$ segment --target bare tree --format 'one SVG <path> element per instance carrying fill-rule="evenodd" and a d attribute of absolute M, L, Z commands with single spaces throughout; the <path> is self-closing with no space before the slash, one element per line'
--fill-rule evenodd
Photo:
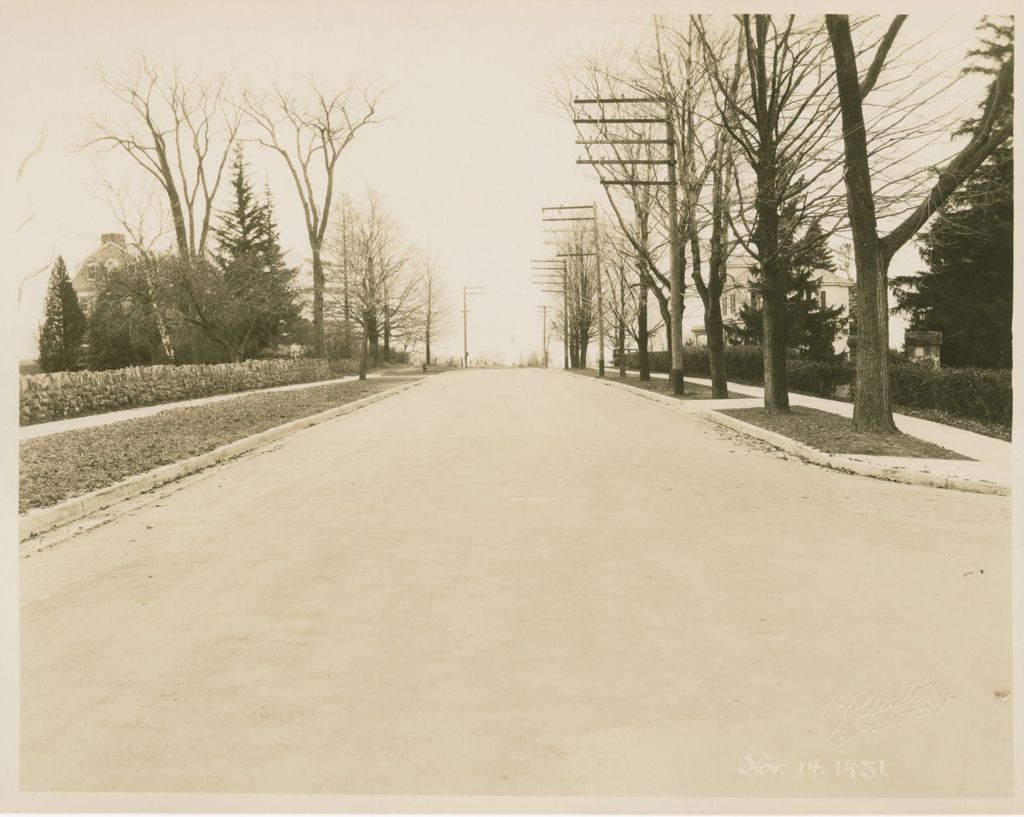
<path fill-rule="evenodd" d="M 866 72 L 861 76 L 852 37 L 850 21 L 847 15 L 827 15 L 826 21 L 834 59 L 843 126 L 847 201 L 857 273 L 857 335 L 854 428 L 863 431 L 894 433 L 889 378 L 888 343 L 888 267 L 896 251 L 910 240 L 963 182 L 1009 137 L 1012 131 L 1012 96 L 1013 56 L 1008 57 L 988 88 L 981 117 L 977 120 L 967 143 L 940 171 L 930 190 L 888 234 L 880 236 L 877 225 L 876 200 L 862 103 L 875 86 L 906 16 L 896 16 L 878 46 Z"/>
<path fill-rule="evenodd" d="M 371 192 L 365 209 L 352 208 L 347 216 L 349 234 L 345 246 L 348 253 L 345 270 L 351 320 L 360 333 L 360 367 L 362 377 L 371 365 L 378 365 L 382 359 L 381 341 L 386 355 L 393 338 L 401 338 L 407 346 L 417 339 L 422 313 L 422 289 L 420 277 L 413 271 L 413 254 L 402 240 L 396 223 L 375 194 Z M 331 311 L 337 314 L 342 307 L 343 290 L 337 285 L 340 281 L 337 276 L 343 267 L 336 256 L 327 267 L 333 284 L 327 291 L 331 301 Z M 340 245 L 334 240 L 332 247 L 337 249 Z"/>
<path fill-rule="evenodd" d="M 753 177 L 752 189 L 747 194 L 737 166 L 733 169 L 738 206 L 731 219 L 734 236 L 759 264 L 763 322 L 762 346 L 764 358 L 764 407 L 768 414 L 789 412 L 789 402 L 786 378 L 785 305 L 789 277 L 783 261 L 786 251 L 779 225 L 784 206 L 796 203 L 800 220 L 811 218 L 811 209 L 818 206 L 817 217 L 836 200 L 826 180 L 839 163 L 838 152 L 832 149 L 836 105 L 832 77 L 823 56 L 829 44 L 821 21 L 798 22 L 794 14 L 777 19 L 771 15 L 739 15 L 736 19 L 743 78 L 740 82 L 717 69 L 710 73 L 718 91 L 715 97 L 720 122 L 746 161 Z M 698 31 L 708 65 L 717 66 L 716 51 L 703 20 L 698 19 Z"/>
<path fill-rule="evenodd" d="M 314 355 L 324 355 L 324 268 L 321 255 L 330 219 L 338 161 L 359 130 L 369 124 L 379 121 L 376 110 L 381 94 L 365 90 L 353 101 L 353 91 L 347 90 L 331 95 L 309 85 L 304 94 L 286 92 L 278 87 L 261 99 L 247 99 L 246 108 L 260 135 L 256 141 L 277 152 L 287 165 L 302 209 L 312 258 Z"/>
<path fill-rule="evenodd" d="M 96 134 L 86 145 L 104 152 L 117 152 L 128 157 L 156 180 L 165 195 L 172 221 L 178 254 L 183 258 L 200 258 L 206 249 L 214 207 L 226 164 L 240 127 L 241 113 L 231 100 L 226 80 L 222 77 L 209 80 L 185 77 L 180 67 L 174 67 L 165 77 L 147 58 L 142 58 L 127 79 L 117 79 L 101 73 L 101 82 L 123 106 L 128 115 L 123 122 L 95 122 Z"/>
<path fill-rule="evenodd" d="M 576 225 L 553 235 L 548 241 L 554 248 L 557 256 L 564 258 L 566 264 L 564 282 L 566 294 L 562 304 L 556 307 L 556 323 L 568 337 L 561 338 L 568 348 L 570 368 L 586 368 L 587 355 L 590 342 L 596 338 L 597 309 L 596 304 L 597 282 L 597 265 L 594 255 L 593 230 L 592 223 L 584 222 L 585 226 Z"/>
<path fill-rule="evenodd" d="M 663 269 L 670 260 L 665 258 L 669 244 L 668 205 L 664 189 L 650 183 L 652 163 L 664 161 L 663 151 L 642 141 L 654 138 L 664 138 L 664 133 L 654 134 L 646 124 L 615 123 L 590 123 L 586 133 L 577 128 L 588 160 L 594 162 L 604 186 L 607 200 L 614 216 L 614 225 L 632 248 L 643 294 L 641 321 L 643 342 L 639 343 L 641 379 L 650 378 L 647 362 L 648 336 L 646 329 L 646 292 L 653 292 L 662 315 L 668 348 L 672 348 L 672 331 L 682 332 L 673 322 L 670 298 L 671 288 L 668 271 Z M 578 69 L 568 73 L 569 91 L 557 96 L 561 106 L 572 120 L 580 117 L 572 98 L 580 95 L 597 99 L 636 96 L 641 89 L 636 72 L 636 54 L 617 55 L 623 65 L 616 64 L 615 58 L 590 57 L 584 60 Z M 651 104 L 643 103 L 595 107 L 601 118 L 647 118 L 652 116 Z M 597 148 L 591 143 L 594 139 L 607 143 Z M 658 107 L 658 115 L 664 115 L 664 110 Z"/>
<path fill-rule="evenodd" d="M 431 365 L 431 343 L 437 338 L 445 321 L 450 313 L 450 305 L 446 298 L 444 283 L 435 264 L 428 257 L 423 260 L 420 278 L 422 333 L 425 350 L 425 360 L 427 365 Z"/>

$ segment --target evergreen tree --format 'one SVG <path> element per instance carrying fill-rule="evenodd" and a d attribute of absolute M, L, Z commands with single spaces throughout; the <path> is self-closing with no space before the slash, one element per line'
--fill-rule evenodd
<path fill-rule="evenodd" d="M 51 272 L 44 309 L 44 318 L 39 337 L 39 366 L 46 372 L 74 370 L 78 368 L 82 342 L 85 334 L 86 321 L 76 293 L 69 278 L 63 257 L 58 257 Z"/>
<path fill-rule="evenodd" d="M 780 249 L 788 282 L 785 310 L 786 348 L 798 350 L 804 357 L 827 360 L 835 357 L 834 342 L 845 323 L 842 306 L 820 306 L 820 279 L 815 272 L 822 270 L 835 273 L 836 268 L 826 236 L 817 222 L 811 223 L 801 236 L 797 235 L 799 226 L 795 203 L 791 202 L 786 207 L 780 227 L 781 238 Z M 726 328 L 733 342 L 759 346 L 762 336 L 762 318 L 759 293 L 759 272 L 755 268 L 751 281 L 752 298 L 743 303 L 740 313 L 741 326 Z"/>
<path fill-rule="evenodd" d="M 982 165 L 980 169 L 952 194 L 937 215 L 930 229 L 919 237 L 919 249 L 928 269 L 915 275 L 895 278 L 896 311 L 910 315 L 912 328 L 942 331 L 941 361 L 944 365 L 1011 368 L 1012 362 L 1013 236 L 1013 152 L 1011 135 Z M 967 71 L 993 75 L 1013 51 L 1013 24 L 985 18 L 980 27 L 983 33 L 983 46 L 970 54 L 978 59 Z M 975 127 L 976 119 L 965 121 L 956 135 L 968 133 Z M 1004 115 L 1012 118 L 1012 107 Z"/>
<path fill-rule="evenodd" d="M 223 213 L 214 231 L 217 242 L 216 266 L 222 277 L 220 289 L 225 302 L 215 310 L 219 317 L 219 335 L 229 337 L 233 356 L 242 359 L 256 355 L 274 337 L 287 329 L 299 317 L 293 282 L 296 271 L 286 265 L 274 216 L 271 192 L 266 190 L 262 201 L 257 198 L 249 181 L 243 153 L 240 147 L 236 150 L 232 181 L 233 198 L 231 207 Z"/>

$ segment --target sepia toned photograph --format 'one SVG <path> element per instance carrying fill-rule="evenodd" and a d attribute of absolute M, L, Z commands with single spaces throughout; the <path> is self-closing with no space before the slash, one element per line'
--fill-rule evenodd
<path fill-rule="evenodd" d="M 549 0 L 182 0 L 178 2 L 0 2 L 7 268 L 9 546 L 1 571 L 2 810 L 71 813 L 1017 813 L 1024 805 L 1016 694 L 1013 474 L 1014 5 L 748 9 L 684 2 Z"/>

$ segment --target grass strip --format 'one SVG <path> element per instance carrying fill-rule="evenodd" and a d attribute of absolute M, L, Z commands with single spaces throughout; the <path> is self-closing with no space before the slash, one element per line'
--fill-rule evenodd
<path fill-rule="evenodd" d="M 720 412 L 792 439 L 826 453 L 878 456 L 964 460 L 969 458 L 929 442 L 904 434 L 880 434 L 854 431 L 851 418 L 815 409 L 795 405 L 789 414 L 766 415 L 763 408 L 723 409 Z"/>
<path fill-rule="evenodd" d="M 166 410 L 157 414 L 98 427 L 68 431 L 23 441 L 20 445 L 19 512 L 53 505 L 66 499 L 108 486 L 125 478 L 210 451 L 220 446 L 268 429 L 367 397 L 406 381 L 379 379 L 332 384 L 293 391 L 255 394 L 206 405 Z"/>
<path fill-rule="evenodd" d="M 631 386 L 654 392 L 678 399 L 689 400 L 713 399 L 711 387 L 684 380 L 684 395 L 677 395 L 672 392 L 669 381 L 663 378 L 652 378 L 647 381 L 641 381 L 638 376 L 628 374 L 626 378 L 620 378 L 617 370 L 606 368 L 605 381 L 625 383 Z M 598 372 L 589 370 L 570 370 L 580 375 L 598 378 Z M 734 399 L 748 396 L 729 391 L 728 397 Z"/>

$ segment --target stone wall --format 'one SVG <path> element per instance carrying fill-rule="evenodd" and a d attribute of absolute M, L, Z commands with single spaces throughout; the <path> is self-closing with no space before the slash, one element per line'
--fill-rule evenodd
<path fill-rule="evenodd" d="M 326 380 L 333 376 L 325 359 L 285 359 L 281 360 L 257 360 L 234 363 L 202 365 L 130 367 L 116 370 L 67 372 L 20 376 L 20 424 L 26 425 L 122 409 L 255 389 Z"/>

